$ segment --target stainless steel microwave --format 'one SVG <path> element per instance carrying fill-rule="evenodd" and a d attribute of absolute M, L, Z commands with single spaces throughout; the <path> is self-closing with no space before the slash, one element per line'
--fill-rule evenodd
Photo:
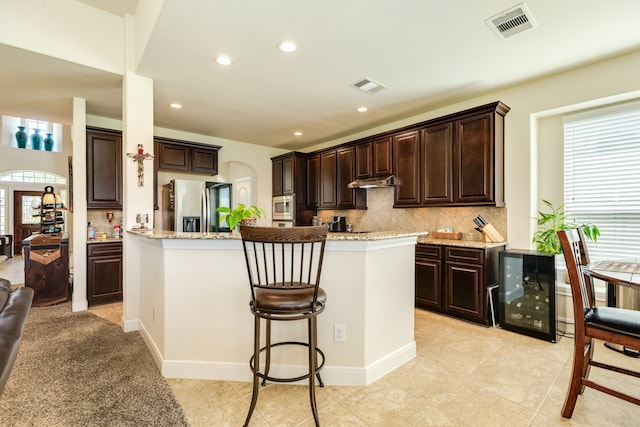
<path fill-rule="evenodd" d="M 275 221 L 293 221 L 295 214 L 295 204 L 293 195 L 287 195 L 283 196 L 279 196 L 273 197 L 273 201 L 272 218 Z"/>

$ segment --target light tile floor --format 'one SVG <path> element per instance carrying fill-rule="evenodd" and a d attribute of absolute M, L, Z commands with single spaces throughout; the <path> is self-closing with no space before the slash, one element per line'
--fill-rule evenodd
<path fill-rule="evenodd" d="M 495 328 L 486 328 L 422 310 L 415 310 L 415 338 L 417 346 L 417 357 L 369 386 L 363 387 L 328 386 L 316 389 L 320 420 L 323 426 L 619 426 L 640 426 L 640 407 L 588 388 L 579 399 L 571 420 L 561 418 L 560 413 L 571 371 L 572 340 L 566 337 L 554 344 Z M 251 397 L 251 383 L 202 380 L 166 379 L 193 426 L 240 426 L 244 421 Z M 257 408 L 251 421 L 250 426 L 313 426 L 306 385 L 269 384 L 261 388 Z M 592 368 L 592 375 L 640 397 L 640 381 Z M 595 357 L 640 371 L 640 360 L 626 357 L 598 345 Z M 92 312 L 116 323 L 121 324 L 122 303 L 91 307 Z M 0 265 L 0 278 L 7 266 Z"/>

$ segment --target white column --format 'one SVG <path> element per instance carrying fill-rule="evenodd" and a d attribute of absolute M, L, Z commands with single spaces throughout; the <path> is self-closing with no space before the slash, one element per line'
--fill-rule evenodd
<path fill-rule="evenodd" d="M 72 124 L 71 128 L 72 150 L 72 167 L 73 175 L 70 187 L 69 201 L 73 196 L 73 211 L 69 217 L 73 221 L 72 246 L 73 283 L 72 304 L 72 311 L 83 311 L 88 309 L 87 290 L 87 237 L 86 230 L 87 226 L 86 173 L 86 100 L 81 98 L 72 98 Z"/>
<path fill-rule="evenodd" d="M 125 45 L 126 69 L 123 82 L 123 196 L 123 226 L 126 231 L 136 224 L 136 214 L 147 214 L 152 222 L 153 217 L 154 160 L 149 159 L 144 161 L 144 181 L 141 187 L 138 182 L 138 165 L 126 153 L 136 153 L 140 143 L 145 153 L 154 154 L 153 134 L 153 80 L 138 75 L 133 71 L 134 57 L 134 19 L 130 16 L 125 16 Z M 124 268 L 123 275 L 123 324 L 125 331 L 138 329 L 138 320 L 140 316 L 140 282 L 144 277 L 144 268 L 155 268 L 155 266 L 142 266 L 137 263 L 138 255 L 132 252 L 133 248 L 129 245 L 126 233 L 123 243 Z"/>

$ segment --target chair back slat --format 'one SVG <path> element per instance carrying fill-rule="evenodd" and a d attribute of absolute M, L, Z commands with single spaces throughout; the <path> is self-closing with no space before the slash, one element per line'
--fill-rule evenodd
<path fill-rule="evenodd" d="M 579 228 L 566 230 L 557 232 L 562 247 L 565 260 L 571 288 L 574 311 L 574 316 L 576 328 L 576 335 L 580 330 L 584 330 L 584 322 L 585 314 L 595 306 L 593 283 L 592 278 L 584 273 L 584 269 L 588 265 L 590 261 L 583 231 Z"/>
<path fill-rule="evenodd" d="M 327 227 L 292 227 L 288 228 L 272 227 L 240 226 L 250 285 L 252 289 L 252 295 L 255 299 L 255 288 L 259 287 L 270 288 L 304 288 L 315 287 L 314 300 L 317 296 L 317 289 L 319 285 L 327 232 Z"/>

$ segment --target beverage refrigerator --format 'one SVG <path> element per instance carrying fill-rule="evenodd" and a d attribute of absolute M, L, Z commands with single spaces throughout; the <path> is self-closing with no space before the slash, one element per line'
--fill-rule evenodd
<path fill-rule="evenodd" d="M 219 207 L 231 207 L 232 197 L 232 184 L 228 183 L 195 181 L 180 179 L 175 179 L 163 186 L 162 220 L 163 224 L 163 229 L 178 232 L 227 232 L 231 231 L 225 222 L 220 221 L 221 214 L 215 210 Z"/>

